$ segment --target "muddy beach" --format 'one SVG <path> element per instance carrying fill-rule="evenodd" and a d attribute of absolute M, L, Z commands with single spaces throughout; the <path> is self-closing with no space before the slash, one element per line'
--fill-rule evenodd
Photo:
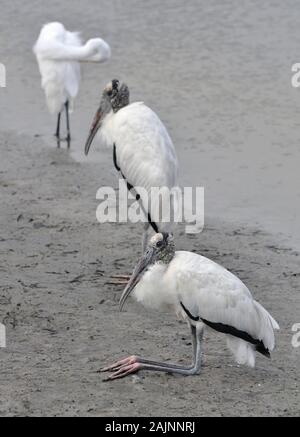
<path fill-rule="evenodd" d="M 283 7 L 279 1 L 256 2 L 246 7 L 237 2 L 192 2 L 184 6 L 181 1 L 147 2 L 88 1 L 83 12 L 79 0 L 62 3 L 13 0 L 4 6 L 0 18 L 0 61 L 7 67 L 7 88 L 0 88 L 0 189 L 1 203 L 0 228 L 0 320 L 7 328 L 7 348 L 0 350 L 0 416 L 214 416 L 299 415 L 299 370 L 300 348 L 292 347 L 292 325 L 300 322 L 299 268 L 299 125 L 300 95 L 290 84 L 290 67 L 298 58 L 300 16 L 298 3 L 290 1 Z M 97 148 L 86 160 L 83 155 L 84 141 L 104 83 L 118 75 L 131 86 L 133 100 L 142 100 L 158 112 L 170 132 L 179 155 L 181 183 L 205 186 L 205 229 L 200 235 L 187 236 L 181 224 L 176 231 L 177 248 L 198 252 L 222 264 L 242 279 L 254 295 L 277 319 L 281 327 L 271 361 L 259 356 L 255 370 L 237 366 L 226 348 L 222 335 L 207 335 L 205 341 L 205 360 L 202 375 L 190 379 L 164 374 L 146 373 L 111 383 L 104 383 L 97 371 L 103 365 L 131 353 L 182 363 L 190 362 L 191 346 L 188 327 L 171 316 L 146 311 L 131 298 L 122 314 L 117 311 L 122 288 L 109 284 L 111 274 L 130 273 L 140 252 L 141 227 L 131 224 L 99 224 L 96 220 L 96 192 L 100 186 L 119 186 L 110 151 Z M 31 47 L 43 22 L 59 19 L 72 29 L 83 29 L 85 39 L 98 33 L 112 45 L 113 59 L 107 65 L 84 67 L 84 80 L 72 119 L 73 139 L 71 150 L 56 149 L 53 134 L 55 121 L 47 112 Z M 13 31 L 9 23 L 13 16 L 16 23 Z"/>

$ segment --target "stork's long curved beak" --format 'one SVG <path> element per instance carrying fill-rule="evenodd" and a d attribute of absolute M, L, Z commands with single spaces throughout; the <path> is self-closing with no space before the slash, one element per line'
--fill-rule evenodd
<path fill-rule="evenodd" d="M 119 306 L 120 312 L 121 312 L 125 303 L 125 302 L 140 280 L 145 272 L 147 271 L 148 267 L 152 264 L 154 256 L 155 256 L 155 251 L 153 248 L 149 248 L 145 253 L 138 263 L 125 289 L 122 294 L 121 298 L 120 299 Z"/>
<path fill-rule="evenodd" d="M 85 155 L 87 156 L 89 152 L 91 145 L 98 131 L 101 126 L 103 117 L 104 115 L 102 110 L 101 105 L 100 106 L 96 113 L 94 117 L 93 122 L 90 129 L 89 135 L 86 142 L 85 147 Z"/>

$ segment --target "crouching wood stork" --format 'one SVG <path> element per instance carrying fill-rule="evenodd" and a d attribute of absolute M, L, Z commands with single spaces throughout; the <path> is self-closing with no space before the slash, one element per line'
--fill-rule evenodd
<path fill-rule="evenodd" d="M 83 45 L 80 38 L 79 33 L 67 31 L 61 23 L 57 22 L 53 22 L 47 24 L 42 27 L 40 34 L 32 50 L 36 56 L 42 80 L 42 87 L 45 92 L 48 108 L 51 114 L 57 114 L 57 125 L 55 134 L 59 147 L 60 137 L 60 128 L 61 114 L 64 108 L 66 113 L 67 136 L 66 139 L 69 147 L 71 141 L 69 118 L 69 111 L 72 107 L 79 90 L 80 80 L 80 62 L 103 62 L 109 59 L 111 55 L 111 51 L 109 46 L 105 41 L 100 38 L 94 38 L 89 40 Z"/>
<path fill-rule="evenodd" d="M 137 265 L 129 282 L 120 299 L 120 311 L 131 292 L 137 300 L 147 307 L 157 310 L 171 310 L 188 322 L 190 326 L 193 340 L 194 358 L 193 364 L 188 367 L 178 365 L 161 363 L 134 356 L 119 361 L 100 370 L 104 372 L 113 372 L 106 380 L 112 380 L 124 377 L 140 370 L 147 370 L 168 372 L 189 375 L 199 374 L 201 367 L 201 345 L 204 327 L 226 334 L 228 346 L 238 363 L 255 367 L 256 351 L 268 357 L 275 346 L 274 330 L 279 329 L 279 325 L 272 317 L 258 302 L 254 300 L 249 290 L 237 277 L 221 266 L 209 259 L 194 253 L 183 251 L 175 251 L 173 236 L 167 233 L 158 233 L 152 237 L 147 250 Z"/>
<path fill-rule="evenodd" d="M 154 220 L 151 214 L 155 210 L 155 216 L 159 218 L 161 203 L 145 203 L 143 197 L 139 192 L 139 188 L 146 189 L 150 199 L 150 192 L 152 187 L 171 189 L 177 185 L 178 169 L 178 164 L 175 150 L 171 139 L 164 125 L 155 113 L 142 102 L 129 103 L 129 89 L 127 85 L 114 78 L 104 89 L 99 107 L 94 118 L 85 147 L 85 154 L 88 155 L 92 143 L 99 130 L 101 142 L 113 149 L 113 163 L 122 178 L 126 181 L 128 190 L 134 195 L 139 202 L 146 218 L 144 229 L 142 248 L 144 253 L 148 242 L 148 232 L 151 227 L 155 233 L 163 231 L 170 231 L 172 224 L 171 220 Z M 169 202 L 172 218 L 174 205 L 172 196 L 167 190 L 163 200 Z"/>

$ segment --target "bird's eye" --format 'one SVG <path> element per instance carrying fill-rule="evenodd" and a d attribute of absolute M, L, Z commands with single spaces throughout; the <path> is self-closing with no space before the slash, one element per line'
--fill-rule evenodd
<path fill-rule="evenodd" d="M 112 90 L 108 91 L 107 90 L 107 94 L 110 98 L 112 95 Z"/>
<path fill-rule="evenodd" d="M 119 85 L 119 81 L 118 80 L 114 80 L 113 79 L 112 84 L 113 89 L 116 89 L 117 90 Z"/>
<path fill-rule="evenodd" d="M 162 246 L 163 245 L 163 241 L 161 240 L 156 243 L 156 247 L 158 247 L 158 248 Z"/>

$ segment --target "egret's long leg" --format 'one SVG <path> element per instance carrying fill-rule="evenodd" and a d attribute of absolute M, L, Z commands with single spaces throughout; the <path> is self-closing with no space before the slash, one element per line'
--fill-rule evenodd
<path fill-rule="evenodd" d="M 69 112 L 69 101 L 67 100 L 65 104 L 66 118 L 67 134 L 66 141 L 67 139 L 68 149 L 70 146 L 71 137 L 70 133 L 70 129 Z"/>
<path fill-rule="evenodd" d="M 57 119 L 57 123 L 55 136 L 56 138 L 58 143 L 58 147 L 60 146 L 60 142 L 59 144 L 60 138 L 60 124 L 61 116 L 61 112 L 59 112 Z"/>
<path fill-rule="evenodd" d="M 140 370 L 144 370 L 161 371 L 169 373 L 176 373 L 184 375 L 192 375 L 200 373 L 201 365 L 201 343 L 203 336 L 203 332 L 202 328 L 198 331 L 196 327 L 191 327 L 194 347 L 194 363 L 190 366 L 185 366 L 158 362 L 134 356 L 127 358 L 116 363 L 111 366 L 106 367 L 100 370 L 104 372 L 109 371 L 114 372 L 106 380 L 111 380 L 118 379 L 137 372 Z"/>

